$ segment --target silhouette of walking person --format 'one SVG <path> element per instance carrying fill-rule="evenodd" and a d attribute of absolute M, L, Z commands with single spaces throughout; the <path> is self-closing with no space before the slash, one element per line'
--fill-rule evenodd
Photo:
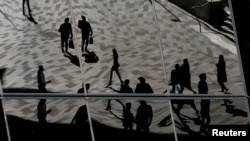
<path fill-rule="evenodd" d="M 48 114 L 52 111 L 51 109 L 47 110 L 46 101 L 46 99 L 40 99 L 40 100 L 37 106 L 37 116 L 39 124 L 38 129 L 38 140 L 46 140 L 47 130 L 47 118 L 46 120 L 47 114 Z"/>
<path fill-rule="evenodd" d="M 175 69 L 171 71 L 170 82 L 171 87 L 172 85 L 172 90 L 171 88 L 170 93 L 179 93 L 180 90 L 178 86 L 180 83 L 180 68 L 179 64 L 175 64 Z"/>
<path fill-rule="evenodd" d="M 133 130 L 134 116 L 131 111 L 131 103 L 127 103 L 124 105 L 121 101 L 117 100 L 117 102 L 121 104 L 123 108 L 123 116 L 122 118 L 116 115 L 111 111 L 110 110 L 111 114 L 112 114 L 117 118 L 121 120 L 122 120 L 122 124 L 125 130 Z"/>
<path fill-rule="evenodd" d="M 121 85 L 120 90 L 117 90 L 111 87 L 108 87 L 111 89 L 116 92 L 121 93 L 132 94 L 133 92 L 132 88 L 129 86 L 130 81 L 127 79 L 123 82 L 125 83 Z M 111 110 L 111 101 L 109 98 L 107 106 L 105 109 L 105 110 L 109 110 L 107 111 Z"/>
<path fill-rule="evenodd" d="M 221 88 L 221 92 L 225 93 L 226 94 L 227 94 L 229 89 L 226 87 L 224 83 L 227 82 L 227 78 L 226 67 L 226 63 L 224 59 L 224 56 L 223 55 L 219 55 L 219 60 L 217 64 L 216 63 L 217 71 L 217 81 L 219 84 Z M 221 105 L 225 105 L 230 104 L 233 102 L 229 100 L 224 100 L 224 104 Z"/>
<path fill-rule="evenodd" d="M 189 63 L 187 58 L 186 57 L 183 61 L 183 63 L 181 67 L 180 68 L 181 74 L 180 85 L 181 89 L 180 87 L 181 94 L 183 92 L 184 88 L 184 87 L 191 91 L 195 94 L 196 94 L 196 91 L 193 90 L 191 86 L 191 81 L 190 68 Z"/>
<path fill-rule="evenodd" d="M 44 68 L 41 64 L 41 67 L 40 65 L 37 73 L 37 79 L 39 92 L 43 93 L 47 92 L 46 87 L 47 84 L 52 82 L 50 81 L 52 80 L 46 81 L 45 78 L 44 72 Z"/>
<path fill-rule="evenodd" d="M 146 101 L 142 100 L 140 102 L 140 106 L 138 107 L 135 119 L 136 125 L 137 123 L 136 130 L 136 131 L 140 132 L 144 131 L 142 132 L 148 133 L 149 131 L 149 127 L 151 124 L 153 118 L 153 114 L 152 107 L 149 105 L 147 105 Z"/>
<path fill-rule="evenodd" d="M 37 107 L 37 115 L 39 122 L 40 125 L 44 127 L 45 126 L 47 122 L 46 118 L 47 114 L 48 114 L 52 111 L 51 109 L 47 110 L 46 103 L 46 99 L 40 99 L 40 100 Z"/>
<path fill-rule="evenodd" d="M 87 48 L 89 43 L 89 39 L 91 35 L 92 37 L 93 33 L 92 28 L 88 21 L 86 21 L 86 17 L 84 16 L 82 16 L 82 20 L 79 20 L 78 25 L 78 26 L 81 30 L 82 36 L 82 52 L 86 51 L 87 53 L 89 52 Z"/>
<path fill-rule="evenodd" d="M 219 84 L 221 87 L 221 92 L 227 93 L 229 89 L 226 87 L 224 83 L 227 82 L 227 77 L 226 68 L 226 64 L 224 58 L 224 56 L 223 55 L 219 55 L 219 60 L 217 64 L 216 63 L 217 71 L 217 80 Z"/>
<path fill-rule="evenodd" d="M 107 86 L 105 87 L 107 88 L 111 86 L 112 84 L 112 79 L 113 71 L 115 71 L 118 76 L 119 80 L 120 80 L 121 84 L 123 84 L 123 80 L 122 80 L 119 70 L 120 65 L 118 60 L 119 56 L 116 50 L 117 49 L 113 49 L 113 65 L 111 69 L 109 82 Z"/>
<path fill-rule="evenodd" d="M 177 94 L 182 92 L 179 87 L 178 85 L 180 85 L 182 77 L 181 78 L 182 74 L 181 69 L 179 65 L 180 64 L 175 64 L 175 69 L 171 71 L 171 75 L 170 82 L 171 80 L 170 84 L 172 85 L 172 89 L 171 89 L 170 93 L 175 93 Z M 178 104 L 176 110 L 174 106 L 173 107 L 176 113 L 179 114 L 179 113 L 182 108 L 184 104 L 189 104 L 195 111 L 197 116 L 199 112 L 197 109 L 195 105 L 194 100 L 173 100 L 172 104 Z"/>
<path fill-rule="evenodd" d="M 151 86 L 149 85 L 151 84 L 146 83 L 146 81 L 144 77 L 140 77 L 137 79 L 141 82 L 137 84 L 135 91 L 135 93 L 149 93 L 153 94 L 154 92 Z"/>
<path fill-rule="evenodd" d="M 123 121 L 122 119 L 123 123 L 124 129 L 129 130 L 133 130 L 134 116 L 130 110 L 131 110 L 131 103 L 126 103 L 125 106 L 119 101 L 118 101 L 123 107 Z"/>
<path fill-rule="evenodd" d="M 206 100 L 208 99 L 204 100 L 201 100 L 201 104 L 200 102 L 201 107 L 200 111 L 201 117 L 201 121 L 200 132 L 206 133 L 206 134 L 208 133 L 207 128 L 207 127 L 210 123 L 210 100 Z M 208 86 L 206 80 L 206 75 L 207 74 L 203 73 L 199 75 L 200 80 L 198 84 L 198 90 L 199 94 L 207 94 L 208 92 Z"/>
<path fill-rule="evenodd" d="M 68 46 L 69 38 L 73 39 L 73 36 L 71 24 L 69 22 L 69 18 L 66 18 L 64 21 L 64 23 L 60 25 L 60 27 L 58 31 L 60 32 L 61 36 L 61 45 L 62 53 L 66 53 L 64 52 L 68 53 Z"/>

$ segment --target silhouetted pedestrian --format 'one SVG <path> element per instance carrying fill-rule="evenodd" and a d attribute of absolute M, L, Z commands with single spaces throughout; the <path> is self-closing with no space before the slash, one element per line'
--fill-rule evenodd
<path fill-rule="evenodd" d="M 226 94 L 227 94 L 229 89 L 226 87 L 224 83 L 227 82 L 226 64 L 225 59 L 224 61 L 224 57 L 223 55 L 219 55 L 219 60 L 217 64 L 216 63 L 217 71 L 217 81 L 219 84 L 221 88 L 221 92 L 225 93 Z M 228 100 L 224 100 L 224 104 L 221 105 L 225 105 L 225 106 L 232 103 L 232 101 Z"/>
<path fill-rule="evenodd" d="M 47 112 L 46 101 L 46 99 L 40 99 L 40 100 L 37 107 L 37 115 L 39 122 L 41 126 L 45 126 L 47 122 L 46 117 L 47 117 L 47 113 L 48 114 L 53 110 L 49 109 Z"/>
<path fill-rule="evenodd" d="M 208 133 L 207 128 L 210 123 L 210 100 L 204 99 L 206 100 L 201 100 L 201 107 L 200 111 L 201 117 L 201 121 L 200 132 L 207 133 Z M 199 75 L 200 80 L 198 84 L 198 90 L 199 94 L 207 94 L 208 92 L 208 86 L 206 80 L 206 75 L 207 74 L 203 73 Z"/>
<path fill-rule="evenodd" d="M 39 123 L 39 125 L 37 129 L 38 129 L 37 132 L 37 136 L 39 141 L 43 141 L 47 139 L 46 136 L 48 133 L 47 122 L 47 118 L 46 120 L 47 114 L 48 114 L 52 111 L 51 109 L 47 110 L 46 101 L 46 99 L 40 99 L 40 100 L 37 106 L 37 116 Z"/>
<path fill-rule="evenodd" d="M 87 53 L 88 51 L 87 47 L 88 47 L 90 35 L 91 37 L 93 33 L 92 28 L 88 21 L 86 21 L 86 17 L 84 16 L 82 16 L 82 20 L 79 20 L 78 25 L 78 26 L 81 30 L 82 36 L 82 52 L 86 51 Z"/>
<path fill-rule="evenodd" d="M 170 84 L 172 88 L 170 91 L 170 93 L 179 93 L 180 91 L 178 84 L 179 86 L 180 84 L 180 74 L 181 76 L 180 72 L 180 68 L 179 64 L 175 64 L 175 69 L 171 71 L 171 75 L 170 78 L 171 76 L 170 80 Z"/>
<path fill-rule="evenodd" d="M 223 55 L 219 55 L 219 60 L 217 64 L 216 63 L 217 71 L 217 80 L 219 84 L 221 87 L 221 91 L 225 93 L 227 93 L 229 89 L 226 87 L 224 83 L 227 82 L 227 76 L 226 69 L 226 65 Z"/>
<path fill-rule="evenodd" d="M 192 89 L 191 85 L 191 81 L 190 68 L 188 61 L 188 60 L 186 57 L 183 61 L 183 63 L 181 67 L 180 68 L 180 74 L 181 72 L 180 79 L 180 88 L 181 86 L 180 91 L 182 93 L 184 89 L 184 87 L 191 91 L 195 94 L 197 93 Z"/>
<path fill-rule="evenodd" d="M 73 39 L 73 36 L 71 24 L 69 22 L 69 18 L 66 18 L 64 21 L 64 23 L 60 25 L 59 31 L 61 34 L 61 48 L 63 53 L 68 52 L 68 46 L 69 38 Z"/>
<path fill-rule="evenodd" d="M 120 90 L 117 90 L 111 87 L 108 87 L 111 89 L 116 92 L 121 93 L 132 94 L 133 92 L 132 88 L 129 86 L 130 81 L 127 79 L 123 82 L 125 83 L 121 85 Z M 109 98 L 107 106 L 105 110 L 111 110 L 111 101 Z"/>
<path fill-rule="evenodd" d="M 172 91 L 171 89 L 170 93 L 182 93 L 181 89 L 180 91 L 178 84 L 179 85 L 182 87 L 181 81 L 184 81 L 180 79 L 183 79 L 183 74 L 181 69 L 179 65 L 180 64 L 175 64 L 175 69 L 171 71 L 171 79 Z M 180 111 L 184 105 L 185 104 L 187 104 L 191 106 L 195 111 L 196 115 L 200 114 L 199 113 L 199 111 L 198 111 L 194 102 L 194 100 L 174 100 L 173 99 L 172 104 L 178 104 L 176 110 L 174 106 L 173 107 L 176 113 L 179 114 Z"/>
<path fill-rule="evenodd" d="M 39 66 L 38 72 L 37 75 L 37 79 L 39 92 L 43 93 L 47 92 L 46 87 L 47 84 L 52 82 L 49 80 L 50 81 L 46 81 L 44 73 L 44 67 L 43 66 Z"/>
<path fill-rule="evenodd" d="M 140 105 L 137 110 L 137 115 L 136 113 L 135 121 L 137 125 L 136 129 L 138 132 L 142 132 L 142 131 L 146 133 L 150 132 L 149 131 L 149 127 L 151 124 L 153 118 L 153 114 L 152 107 L 149 105 L 147 105 L 146 101 L 142 100 L 141 102 L 140 100 Z"/>
<path fill-rule="evenodd" d="M 135 118 L 134 120 L 134 116 L 131 111 L 131 103 L 127 103 L 124 105 L 121 101 L 117 100 L 117 102 L 121 104 L 123 108 L 123 116 L 122 120 L 123 124 L 125 130 L 133 130 L 133 125 Z"/>
<path fill-rule="evenodd" d="M 146 81 L 144 77 L 140 77 L 137 79 L 141 82 L 137 84 L 135 91 L 135 93 L 152 93 L 153 95 L 154 92 L 151 86 L 149 85 L 151 84 L 146 83 Z"/>
<path fill-rule="evenodd" d="M 112 84 L 112 79 L 113 71 L 115 71 L 118 76 L 118 77 L 122 85 L 123 83 L 123 81 L 120 74 L 119 69 L 120 65 L 118 60 L 119 56 L 116 50 L 117 49 L 113 49 L 113 64 L 111 69 L 109 82 L 107 86 L 105 87 L 107 88 L 111 86 Z"/>

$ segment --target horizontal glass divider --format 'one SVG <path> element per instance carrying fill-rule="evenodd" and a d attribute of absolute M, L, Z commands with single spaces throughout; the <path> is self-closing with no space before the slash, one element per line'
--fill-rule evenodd
<path fill-rule="evenodd" d="M 165 100 L 186 100 L 211 99 L 236 99 L 240 100 L 247 99 L 247 97 L 243 94 L 79 94 L 71 93 L 73 94 L 53 93 L 5 93 L 0 98 L 1 99 L 87 99 L 136 99 L 147 99 L 158 100 L 156 99 Z"/>

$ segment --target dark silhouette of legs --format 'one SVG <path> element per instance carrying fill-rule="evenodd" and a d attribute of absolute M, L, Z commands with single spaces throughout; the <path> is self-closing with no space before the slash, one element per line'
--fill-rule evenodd
<path fill-rule="evenodd" d="M 229 89 L 225 86 L 224 82 L 218 82 L 221 87 L 222 92 L 227 93 Z"/>
<path fill-rule="evenodd" d="M 209 112 L 207 113 L 202 113 L 201 116 L 201 121 L 200 132 L 207 133 L 206 128 L 207 130 L 207 128 L 210 123 L 210 117 Z"/>
<path fill-rule="evenodd" d="M 112 79 L 113 71 L 115 71 L 118 77 L 121 82 L 122 85 L 123 82 L 121 76 L 119 72 L 118 67 L 116 67 L 112 66 L 110 74 L 110 77 L 108 85 L 105 87 L 107 88 L 112 85 Z"/>
<path fill-rule="evenodd" d="M 89 52 L 87 48 L 89 43 L 89 36 L 87 35 L 82 35 L 82 52 L 87 51 L 85 52 Z"/>
<path fill-rule="evenodd" d="M 116 70 L 115 70 L 121 83 L 122 85 L 123 82 L 118 69 Z"/>
<path fill-rule="evenodd" d="M 23 14 L 25 17 L 25 3 L 27 3 L 28 12 L 30 15 L 31 12 L 29 0 L 23 0 L 22 7 L 23 5 Z"/>
<path fill-rule="evenodd" d="M 61 45 L 62 53 L 68 52 L 68 40 L 62 39 L 61 41 Z M 65 47 L 65 51 L 64 49 Z"/>

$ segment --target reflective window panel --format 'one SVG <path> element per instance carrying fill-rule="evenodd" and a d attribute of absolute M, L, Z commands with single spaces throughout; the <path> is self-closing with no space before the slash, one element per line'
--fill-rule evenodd
<path fill-rule="evenodd" d="M 203 73 L 207 74 L 207 81 L 209 88 L 208 93 L 215 94 L 233 93 L 236 94 L 245 94 L 244 85 L 244 77 L 242 73 L 242 69 L 240 57 L 240 54 L 236 45 L 236 41 L 234 35 L 232 16 L 227 0 L 208 1 L 204 0 L 197 1 L 197 0 L 188 1 L 178 0 L 153 0 L 153 5 L 154 5 L 157 17 L 157 21 L 160 32 L 163 51 L 166 64 L 166 72 L 168 80 L 171 81 L 171 73 L 175 68 L 176 65 L 183 69 L 183 76 L 180 75 L 180 79 L 183 81 L 184 85 L 183 93 L 190 94 L 198 91 L 199 75 Z"/>
<path fill-rule="evenodd" d="M 79 61 L 76 50 L 66 47 L 68 43 L 68 39 L 65 39 L 64 33 L 59 32 L 60 26 L 64 23 L 66 18 L 71 16 L 70 1 L 60 0 L 55 1 L 53 0 L 42 0 L 38 1 L 24 0 L 3 0 L 1 6 L 0 21 L 1 24 L 0 29 L 1 33 L 0 37 L 1 47 L 0 53 L 2 57 L 0 63 L 1 68 L 6 68 L 6 72 L 4 76 L 4 92 L 11 92 L 21 93 L 30 92 L 52 92 L 75 93 L 82 86 L 81 75 L 81 70 L 79 66 Z"/>
<path fill-rule="evenodd" d="M 153 9 L 150 3 L 146 0 L 138 0 L 133 2 L 118 0 L 112 0 L 102 1 L 96 0 L 90 1 L 74 0 L 73 3 L 74 22 L 76 23 L 76 28 L 78 49 L 82 54 L 82 75 L 85 83 L 90 83 L 91 87 L 90 88 L 89 93 L 116 93 L 107 87 L 111 86 L 117 89 L 126 79 L 130 80 L 130 86 L 134 89 L 139 82 L 138 77 L 144 77 L 147 83 L 149 83 L 155 93 L 162 93 L 165 88 L 165 83 L 163 67 L 162 68 L 161 52 L 158 40 Z M 93 34 L 93 44 L 88 43 L 87 50 L 86 49 L 86 41 L 87 36 L 92 36 L 86 34 L 88 29 L 81 29 L 81 26 L 84 20 L 85 19 L 90 24 Z"/>
<path fill-rule="evenodd" d="M 70 140 L 74 140 L 78 141 L 83 140 L 91 141 L 91 135 L 89 123 L 86 103 L 84 100 L 80 100 L 52 99 L 40 99 L 42 100 L 34 99 L 28 99 L 30 100 L 22 99 L 18 100 L 15 99 L 11 100 L 4 100 L 5 109 L 7 116 L 8 124 L 12 141 L 18 141 L 27 140 L 31 141 L 40 140 Z"/>
<path fill-rule="evenodd" d="M 223 137 L 230 136 L 236 136 L 240 139 L 246 140 L 249 136 L 249 123 L 248 112 L 247 104 L 245 100 L 231 100 L 228 99 L 226 100 L 178 100 L 172 101 L 176 129 L 178 136 L 179 141 L 190 139 L 204 139 L 208 138 L 215 139 L 219 139 L 218 137 L 225 136 Z"/>

